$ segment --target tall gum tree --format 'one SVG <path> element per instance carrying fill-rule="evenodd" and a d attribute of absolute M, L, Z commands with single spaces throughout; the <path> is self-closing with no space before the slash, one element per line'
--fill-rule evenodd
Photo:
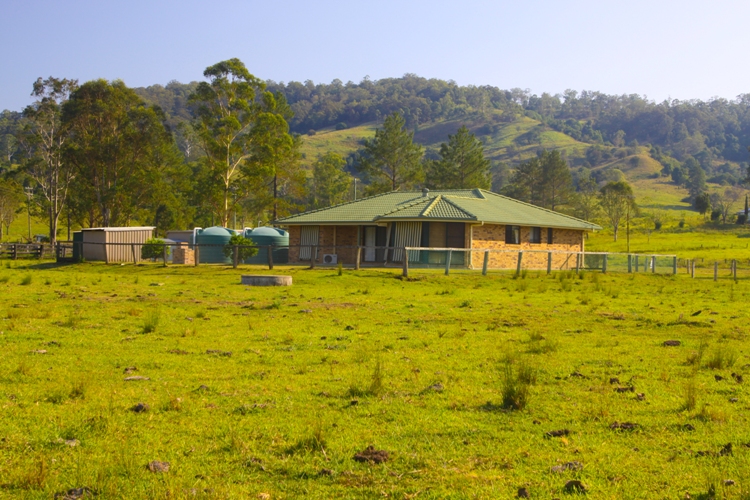
<path fill-rule="evenodd" d="M 230 214 L 240 200 L 235 195 L 243 187 L 247 188 L 248 174 L 267 174 L 275 170 L 274 162 L 279 162 L 284 150 L 292 147 L 287 123 L 280 109 L 278 96 L 265 90 L 266 84 L 251 74 L 239 59 L 233 58 L 206 68 L 203 74 L 208 81 L 200 83 L 194 93 L 190 95 L 189 101 L 195 108 L 195 117 L 193 128 L 204 155 L 202 159 L 210 177 L 218 187 L 218 195 L 214 202 L 214 208 L 224 226 L 228 225 Z M 257 160 L 248 172 L 249 161 L 254 156 Z"/>
<path fill-rule="evenodd" d="M 84 83 L 72 93 L 62 109 L 62 124 L 70 129 L 70 138 L 64 148 L 64 159 L 74 167 L 76 177 L 73 187 L 76 209 L 83 214 L 88 214 L 89 224 L 100 224 L 105 227 L 127 224 L 142 213 L 142 207 L 149 205 L 164 173 L 177 159 L 172 135 L 165 123 L 165 117 L 159 108 L 145 104 L 138 95 L 121 81 L 108 82 L 100 79 Z"/>
<path fill-rule="evenodd" d="M 78 86 L 77 80 L 59 79 L 51 77 L 45 80 L 39 77 L 34 84 L 32 94 L 37 100 L 23 110 L 24 121 L 17 138 L 23 147 L 25 157 L 23 163 L 26 173 L 35 181 L 42 208 L 47 215 L 50 242 L 54 245 L 56 241 L 60 215 L 67 204 L 69 189 L 74 177 L 74 169 L 71 163 L 63 160 L 63 149 L 69 137 L 69 126 L 63 123 L 61 117 L 62 106 L 69 96 Z"/>

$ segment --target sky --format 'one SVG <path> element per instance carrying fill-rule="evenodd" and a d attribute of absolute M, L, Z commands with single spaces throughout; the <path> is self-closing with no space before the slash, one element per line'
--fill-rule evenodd
<path fill-rule="evenodd" d="M 455 80 L 460 85 L 492 85 L 503 89 L 528 88 L 534 93 L 560 93 L 567 89 L 600 91 L 610 94 L 640 94 L 658 102 L 667 99 L 709 99 L 716 96 L 731 99 L 750 90 L 750 65 L 746 54 L 750 43 L 750 1 L 634 0 L 550 0 L 376 1 L 292 0 L 269 2 L 230 0 L 127 0 L 3 0 L 0 34 L 0 109 L 21 110 L 31 102 L 32 83 L 39 77 L 75 78 L 82 82 L 96 78 L 121 79 L 131 87 L 201 80 L 204 68 L 235 56 L 243 61 L 251 73 L 264 80 L 327 83 L 335 79 L 358 82 L 368 75 L 373 80 L 413 73 L 423 77 Z"/>

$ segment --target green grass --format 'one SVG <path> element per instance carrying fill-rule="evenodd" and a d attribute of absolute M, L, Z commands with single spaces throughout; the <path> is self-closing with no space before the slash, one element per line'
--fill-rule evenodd
<path fill-rule="evenodd" d="M 593 498 L 681 498 L 706 494 L 711 483 L 726 498 L 740 498 L 750 487 L 749 389 L 730 374 L 747 374 L 750 281 L 691 280 L 684 276 L 527 273 L 521 280 L 508 273 L 444 275 L 419 271 L 419 281 L 400 281 L 395 271 L 317 269 L 277 268 L 275 272 L 294 276 L 290 288 L 250 288 L 239 285 L 239 274 L 269 272 L 250 268 L 77 265 L 56 267 L 18 261 L 0 273 L 0 311 L 0 498 L 51 498 L 56 492 L 86 486 L 105 498 L 265 498 L 375 498 L 512 498 L 522 485 L 536 498 L 566 497 L 562 487 L 569 479 L 581 479 Z M 356 462 L 352 457 L 370 445 L 389 452 L 390 460 L 380 465 Z M 582 471 L 551 472 L 551 467 L 575 460 L 585 465 Z M 168 473 L 151 473 L 145 466 L 153 460 L 170 462 Z M 146 336 L 142 334 L 151 311 L 158 311 L 158 326 Z M 634 431 L 609 429 L 615 421 L 639 424 Z M 705 353 L 697 364 L 686 361 L 698 349 Z M 568 428 L 567 436 L 550 438 L 545 433 Z M 682 341 L 680 347 L 662 347 L 668 338 Z M 727 443 L 733 443 L 733 455 L 718 454 Z M 148 405 L 147 412 L 130 411 L 138 402 Z M 26 275 L 34 276 L 30 285 L 19 285 Z M 738 483 L 725 489 L 724 478 Z M 124 381 L 136 375 L 150 380 Z"/>

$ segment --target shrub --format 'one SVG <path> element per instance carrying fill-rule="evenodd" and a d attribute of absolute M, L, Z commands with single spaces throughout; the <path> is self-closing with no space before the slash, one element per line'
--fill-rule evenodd
<path fill-rule="evenodd" d="M 736 223 L 739 225 L 743 225 L 747 223 L 747 221 L 748 217 L 743 213 L 737 216 Z"/>
<path fill-rule="evenodd" d="M 157 259 L 163 258 L 163 251 L 165 242 L 163 239 L 155 238 L 150 238 L 145 242 L 141 248 L 141 258 L 144 259 L 156 260 Z M 170 249 L 167 245 L 167 256 L 170 253 Z"/>
<path fill-rule="evenodd" d="M 226 257 L 232 257 L 233 255 L 234 247 L 237 246 L 238 254 L 238 261 L 243 261 L 258 254 L 258 248 L 254 247 L 255 243 L 251 240 L 239 234 L 235 234 L 230 239 L 228 243 L 224 247 L 223 252 Z"/>
<path fill-rule="evenodd" d="M 523 364 L 514 371 L 512 361 L 508 360 L 505 364 L 504 369 L 502 391 L 502 408 L 510 410 L 522 410 L 527 406 L 529 398 L 529 388 L 536 380 L 536 371 L 530 367 Z"/>
<path fill-rule="evenodd" d="M 159 324 L 160 320 L 160 310 L 156 308 L 149 311 L 146 315 L 144 319 L 143 328 L 142 333 L 146 334 L 155 332 Z"/>
<path fill-rule="evenodd" d="M 31 274 L 27 274 L 23 279 L 20 284 L 26 286 L 31 284 L 33 279 Z"/>
<path fill-rule="evenodd" d="M 705 367 L 712 369 L 721 369 L 728 368 L 734 365 L 736 361 L 736 353 L 725 347 L 720 347 L 712 353 L 712 356 L 708 360 Z"/>
<path fill-rule="evenodd" d="M 685 221 L 684 220 L 680 220 L 678 224 L 678 227 L 682 229 L 685 225 Z"/>
<path fill-rule="evenodd" d="M 335 129 L 338 130 L 343 130 L 348 128 L 348 125 L 344 122 L 340 122 L 335 125 Z"/>
<path fill-rule="evenodd" d="M 316 131 L 313 129 L 309 129 L 307 133 L 308 136 L 312 136 L 316 135 Z"/>

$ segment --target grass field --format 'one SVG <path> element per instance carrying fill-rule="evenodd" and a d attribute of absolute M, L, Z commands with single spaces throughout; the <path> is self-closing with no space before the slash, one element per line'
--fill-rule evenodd
<path fill-rule="evenodd" d="M 84 264 L 68 266 L 28 265 L 20 261 L 0 266 L 0 498 L 50 498 L 56 493 L 87 486 L 104 498 L 511 498 L 523 487 L 535 498 L 565 497 L 568 481 L 581 480 L 591 498 L 691 498 L 746 498 L 750 489 L 750 446 L 747 330 L 749 281 L 690 280 L 683 276 L 530 273 L 516 279 L 508 274 L 417 274 L 415 281 L 401 281 L 394 272 L 276 269 L 295 278 L 294 287 L 249 289 L 238 284 L 243 269 Z M 359 462 L 352 458 L 370 445 L 389 454 L 385 463 Z M 151 472 L 146 466 L 153 461 L 170 462 L 168 472 Z M 665 340 L 680 340 L 681 346 L 664 347 Z M 133 411 L 142 402 L 147 411 Z"/>

